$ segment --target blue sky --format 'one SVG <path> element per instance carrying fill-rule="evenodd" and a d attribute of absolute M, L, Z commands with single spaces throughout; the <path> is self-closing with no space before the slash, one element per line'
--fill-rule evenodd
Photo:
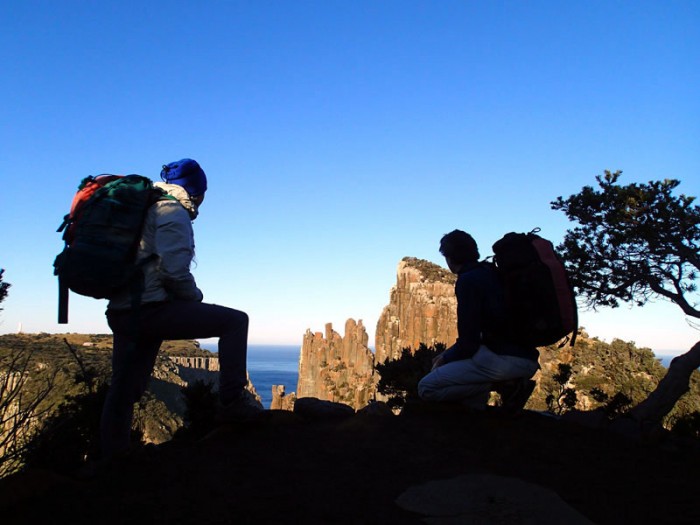
<path fill-rule="evenodd" d="M 605 170 L 623 170 L 622 184 L 678 177 L 681 192 L 698 196 L 700 183 L 700 4 L 692 1 L 237 1 L 9 1 L 0 10 L 0 101 L 0 167 L 4 190 L 0 218 L 4 241 L 0 263 L 12 288 L 0 314 L 0 333 L 25 332 L 109 332 L 103 316 L 105 303 L 72 295 L 69 325 L 56 324 L 56 285 L 51 262 L 63 246 L 57 229 L 80 179 L 89 174 L 137 173 L 157 179 L 161 164 L 186 157 L 197 158 L 209 176 L 209 193 L 196 223 L 197 265 L 192 269 L 207 301 L 242 309 L 251 315 L 251 344 L 300 344 L 305 330 L 320 331 L 330 321 L 341 334 L 346 318 L 363 319 L 373 344 L 376 321 L 388 300 L 400 258 L 411 255 L 445 265 L 436 248 L 441 235 L 457 227 L 472 232 L 485 256 L 502 233 L 542 228 L 542 234 L 557 243 L 571 224 L 548 204 L 558 196 L 576 193 Z M 661 303 L 638 308 L 581 312 L 581 323 L 590 334 L 609 341 L 616 336 L 664 353 L 688 349 L 699 337 L 677 306 Z"/>

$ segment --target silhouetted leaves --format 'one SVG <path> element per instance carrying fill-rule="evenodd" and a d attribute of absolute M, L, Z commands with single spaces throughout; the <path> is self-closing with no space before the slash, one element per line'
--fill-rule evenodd
<path fill-rule="evenodd" d="M 10 284 L 3 281 L 3 279 L 4 269 L 0 269 L 0 303 L 4 301 L 8 294 L 8 290 L 11 285 Z M 0 311 L 2 310 L 1 308 Z"/>
<path fill-rule="evenodd" d="M 51 469 L 60 472 L 71 472 L 77 470 L 88 460 L 99 458 L 99 430 L 101 413 L 108 388 L 106 381 L 97 369 L 86 365 L 74 347 L 64 337 L 64 342 L 78 365 L 80 371 L 74 375 L 74 380 L 81 390 L 78 394 L 68 396 L 50 416 L 42 421 L 41 426 L 27 445 L 24 457 L 25 463 L 29 466 Z"/>
<path fill-rule="evenodd" d="M 174 437 L 179 438 L 186 438 L 197 439 L 202 437 L 214 428 L 218 396 L 212 383 L 202 381 L 198 380 L 181 389 L 185 401 L 184 426 L 177 431 Z"/>
<path fill-rule="evenodd" d="M 691 438 L 700 439 L 700 412 L 693 412 L 693 413 L 685 415 L 677 419 L 671 430 L 678 435 Z"/>
<path fill-rule="evenodd" d="M 617 307 L 620 301 L 643 305 L 651 298 L 660 296 L 677 304 L 687 316 L 699 317 L 696 280 L 700 271 L 700 206 L 694 204 L 695 197 L 672 195 L 681 182 L 673 179 L 621 186 L 616 184 L 622 172 L 605 171 L 604 175 L 596 177 L 600 191 L 588 186 L 566 199 L 559 197 L 551 203 L 553 209 L 563 211 L 571 221 L 579 222 L 579 226 L 567 232 L 564 241 L 558 248 L 564 260 L 577 293 L 586 300 L 590 307 L 604 306 Z"/>
<path fill-rule="evenodd" d="M 410 348 L 404 348 L 399 358 L 375 365 L 375 368 L 380 377 L 376 390 L 381 394 L 388 396 L 387 404 L 392 408 L 403 407 L 407 400 L 418 398 L 417 386 L 419 381 L 432 370 L 432 360 L 440 353 L 445 350 L 445 346 L 441 342 L 429 347 L 422 342 L 414 353 Z"/>
<path fill-rule="evenodd" d="M 567 385 L 572 377 L 572 367 L 567 364 L 560 363 L 558 366 L 558 372 L 552 375 L 556 385 L 556 390 L 548 395 L 546 399 L 548 410 L 553 413 L 559 415 L 574 408 L 577 401 L 577 395 L 574 389 Z"/>
<path fill-rule="evenodd" d="M 87 460 L 99 458 L 99 425 L 102 408 L 108 387 L 105 382 L 93 389 L 78 395 L 69 397 L 53 414 L 43 421 L 41 428 L 27 446 L 24 459 L 28 466 L 48 469 L 64 473 L 69 473 L 79 469 Z"/>

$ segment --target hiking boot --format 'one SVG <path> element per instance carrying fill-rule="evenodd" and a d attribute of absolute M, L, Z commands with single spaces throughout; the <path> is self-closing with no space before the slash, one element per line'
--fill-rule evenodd
<path fill-rule="evenodd" d="M 499 383 L 495 385 L 495 391 L 501 396 L 501 403 L 500 410 L 506 413 L 514 413 L 523 409 L 534 389 L 536 385 L 535 381 L 523 378 L 519 378 Z"/>
<path fill-rule="evenodd" d="M 220 404 L 217 408 L 216 419 L 217 423 L 224 423 L 245 422 L 253 420 L 261 416 L 264 412 L 264 408 L 261 402 L 248 390 L 244 389 L 239 397 L 225 405 Z"/>

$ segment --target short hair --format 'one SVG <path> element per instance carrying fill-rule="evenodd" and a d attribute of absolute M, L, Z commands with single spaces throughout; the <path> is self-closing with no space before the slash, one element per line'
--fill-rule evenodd
<path fill-rule="evenodd" d="M 466 232 L 457 229 L 444 235 L 440 242 L 440 252 L 443 256 L 448 257 L 456 263 L 461 264 L 478 261 L 480 255 L 475 240 Z"/>

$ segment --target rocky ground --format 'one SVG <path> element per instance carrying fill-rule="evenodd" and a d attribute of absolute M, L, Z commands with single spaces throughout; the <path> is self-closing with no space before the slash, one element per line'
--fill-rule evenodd
<path fill-rule="evenodd" d="M 360 413 L 343 419 L 318 419 L 283 411 L 268 411 L 263 421 L 243 426 L 222 426 L 197 441 L 182 439 L 137 451 L 120 462 L 108 465 L 86 480 L 43 471 L 31 471 L 0 481 L 0 514 L 3 523 L 98 523 L 375 524 L 450 523 L 503 524 L 528 523 L 667 524 L 700 523 L 700 447 L 695 443 L 679 442 L 668 437 L 649 442 L 528 412 L 517 417 L 469 414 L 455 408 L 413 405 L 400 416 Z"/>

